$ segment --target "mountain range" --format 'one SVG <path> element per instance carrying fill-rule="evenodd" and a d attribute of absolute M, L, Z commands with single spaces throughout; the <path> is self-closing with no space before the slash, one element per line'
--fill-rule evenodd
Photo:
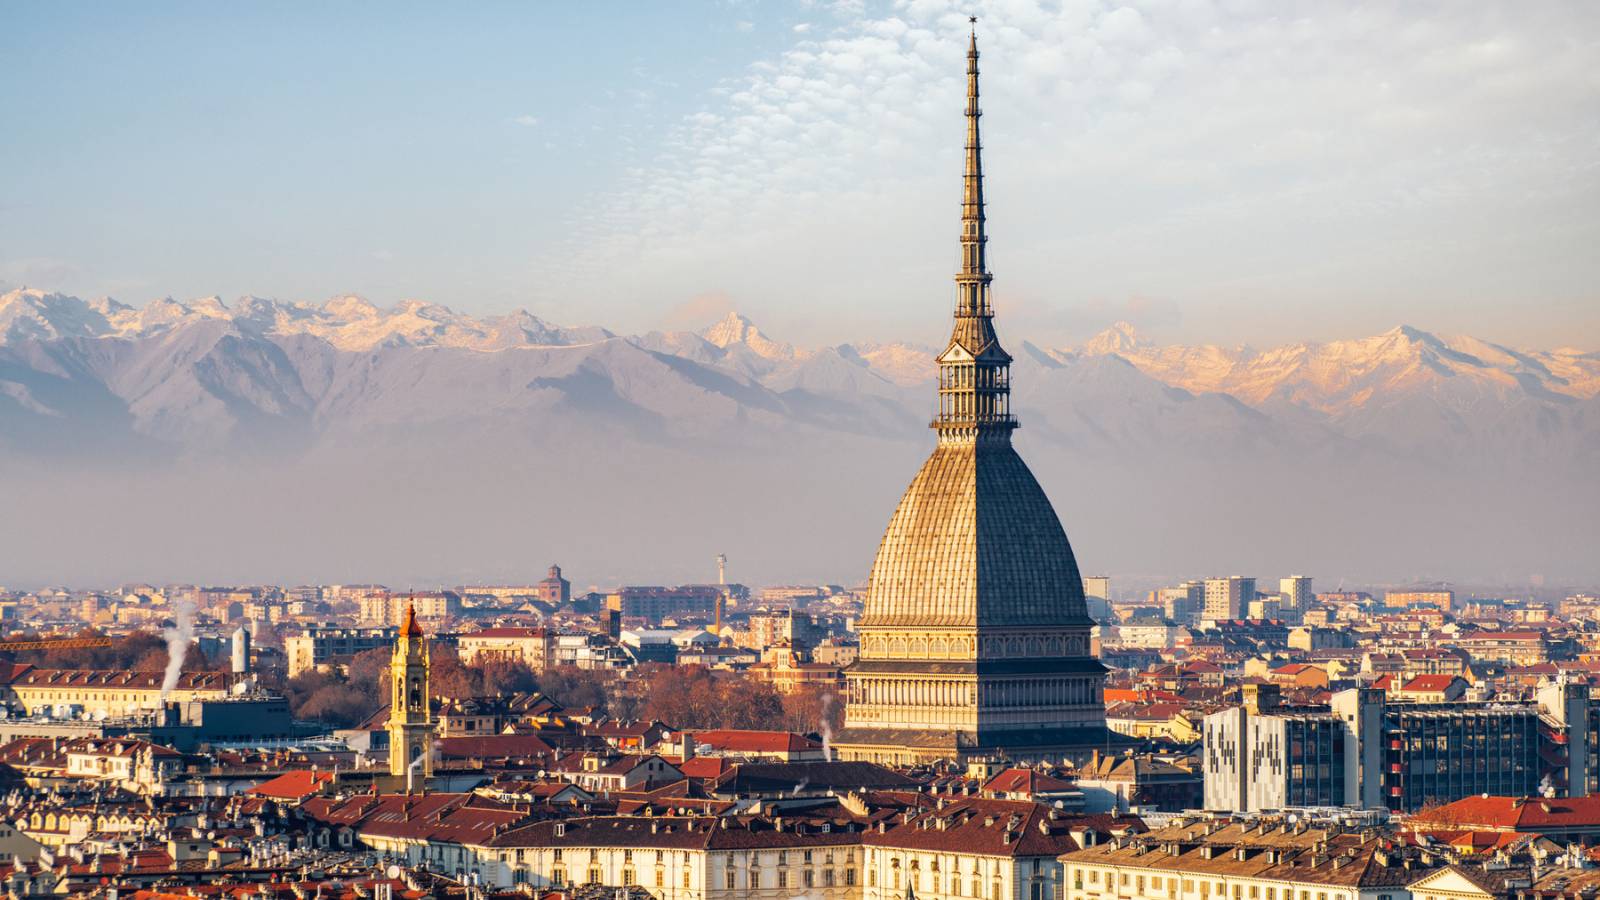
<path fill-rule="evenodd" d="M 559 327 L 525 311 L 480 318 L 414 300 L 385 310 L 352 295 L 313 305 L 257 298 L 154 301 L 142 307 L 23 289 L 0 295 L 0 492 L 15 498 L 0 558 L 0 582 L 135 577 L 358 580 L 508 578 L 536 572 L 553 557 L 595 579 L 685 581 L 701 577 L 717 551 L 747 561 L 749 581 L 861 577 L 896 497 L 928 448 L 935 347 L 898 343 L 796 348 L 733 313 L 703 330 L 620 335 L 601 327 Z M 1267 348 L 1155 345 L 1121 322 L 1077 347 L 1042 347 L 1003 332 L 1013 356 L 1019 446 L 1052 496 L 1086 571 L 1172 573 L 1297 570 L 1371 577 L 1600 577 L 1592 547 L 1600 542 L 1600 352 L 1522 348 L 1402 326 L 1368 338 Z"/>

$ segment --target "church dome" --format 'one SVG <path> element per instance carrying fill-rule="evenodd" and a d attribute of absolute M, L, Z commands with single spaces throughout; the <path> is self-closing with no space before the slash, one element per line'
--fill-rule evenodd
<path fill-rule="evenodd" d="M 1030 627 L 1089 626 L 1080 575 L 1070 543 L 1044 491 L 1008 441 L 940 442 L 908 487 L 888 525 L 874 563 L 861 626 L 924 627 L 1026 626 Z"/>

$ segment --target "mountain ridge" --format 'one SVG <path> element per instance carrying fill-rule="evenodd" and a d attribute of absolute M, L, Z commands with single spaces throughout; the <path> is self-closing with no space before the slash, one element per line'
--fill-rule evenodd
<path fill-rule="evenodd" d="M 0 492 L 13 512 L 0 577 L 81 583 L 83 577 L 195 578 L 286 577 L 437 582 L 480 576 L 534 544 L 548 557 L 617 574 L 619 545 L 633 578 L 695 580 L 706 576 L 683 560 L 727 551 L 773 582 L 861 575 L 900 489 L 931 446 L 936 348 L 896 342 L 795 348 L 735 313 L 703 330 L 620 335 L 598 326 L 565 328 L 524 312 L 478 318 L 414 300 L 385 309 L 350 295 L 311 305 L 252 298 L 126 304 L 15 290 L 0 297 Z M 1275 566 L 1359 574 L 1594 573 L 1600 457 L 1600 353 L 1526 349 L 1401 326 L 1373 337 L 1272 347 L 1160 346 L 1123 324 L 1078 346 L 1048 347 L 1012 336 L 1016 445 L 1049 493 L 1084 563 L 1097 571 L 1274 571 Z M 293 576 L 271 567 L 304 560 Z"/>

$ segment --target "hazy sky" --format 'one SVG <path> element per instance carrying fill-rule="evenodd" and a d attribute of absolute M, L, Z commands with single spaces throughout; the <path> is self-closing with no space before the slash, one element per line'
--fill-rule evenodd
<path fill-rule="evenodd" d="M 1006 330 L 1042 342 L 1076 340 L 1121 317 L 1164 339 L 1228 343 L 1350 336 L 1405 323 L 1530 345 L 1600 348 L 1600 3 L 1567 3 L 1038 2 L 1033 0 L 509 4 L 0 3 L 0 113 L 0 288 L 27 285 L 126 300 L 244 293 L 308 300 L 353 291 L 383 304 L 418 297 L 476 313 L 524 307 L 559 322 L 634 330 L 698 325 L 732 305 L 783 339 L 938 338 L 956 261 L 964 13 L 981 16 L 992 257 Z"/>

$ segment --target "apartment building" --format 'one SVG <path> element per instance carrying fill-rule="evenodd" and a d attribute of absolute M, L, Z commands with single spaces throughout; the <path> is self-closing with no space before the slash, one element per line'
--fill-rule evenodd
<path fill-rule="evenodd" d="M 351 658 L 363 652 L 381 648 L 386 650 L 392 647 L 399 628 L 395 626 L 368 628 L 351 628 L 324 626 L 314 626 L 284 640 L 288 676 L 292 678 L 304 672 L 330 666 L 347 664 Z"/>
<path fill-rule="evenodd" d="M 1598 778 L 1593 743 L 1600 714 L 1584 683 L 1557 683 L 1542 688 L 1535 703 L 1477 702 L 1413 703 L 1389 701 L 1382 690 L 1366 687 L 1336 693 L 1329 707 L 1300 709 L 1279 706 L 1275 685 L 1247 685 L 1245 704 L 1206 716 L 1203 727 L 1206 807 L 1215 810 L 1255 811 L 1297 806 L 1352 806 L 1409 811 L 1475 794 L 1538 795 L 1542 785 L 1575 796 L 1587 794 Z"/>

